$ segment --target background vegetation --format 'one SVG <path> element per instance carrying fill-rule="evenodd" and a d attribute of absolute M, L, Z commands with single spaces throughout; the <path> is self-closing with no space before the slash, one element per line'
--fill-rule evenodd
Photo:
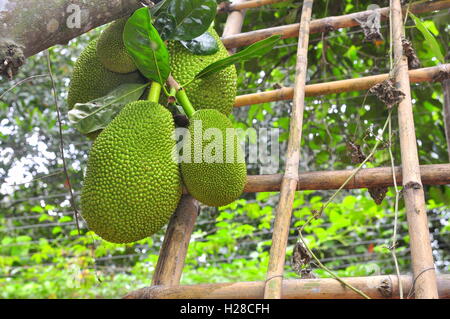
<path fill-rule="evenodd" d="M 80 237 L 77 231 L 70 203 L 59 150 L 58 123 L 44 53 L 30 57 L 14 81 L 3 80 L 0 85 L 0 109 L 0 298 L 119 298 L 128 291 L 149 285 L 165 230 L 152 237 L 131 245 L 115 245 L 103 241 L 82 226 Z M 182 284 L 214 282 L 265 280 L 275 208 L 279 193 L 244 194 L 236 203 L 218 209 L 202 207 L 188 252 Z M 375 204 L 367 190 L 343 191 L 322 216 L 305 229 L 306 238 L 323 263 L 342 276 L 357 276 L 394 273 L 389 246 L 393 228 L 394 191 L 390 189 L 381 205 Z M 387 116 L 386 108 L 372 95 L 363 100 L 367 92 L 351 92 L 308 99 L 304 122 L 300 170 L 305 171 L 347 169 L 354 167 L 348 155 L 347 142 L 359 143 L 365 153 L 373 146 L 377 132 Z M 311 36 L 308 63 L 308 83 L 318 83 L 389 72 L 388 29 L 385 22 L 381 28 L 385 42 L 365 42 L 361 28 L 344 29 Z M 74 61 L 89 40 L 99 35 L 98 28 L 72 41 L 68 45 L 51 47 L 50 52 L 63 119 L 65 150 L 72 185 L 78 200 L 90 142 L 68 125 L 66 99 L 68 85 Z M 416 131 L 421 165 L 448 162 L 442 115 L 442 89 L 440 83 L 422 83 L 412 85 Z M 281 41 L 275 49 L 262 58 L 237 65 L 239 76 L 239 94 L 268 90 L 281 86 L 292 86 L 294 81 L 296 38 Z M 281 165 L 275 172 L 261 164 L 248 166 L 250 174 L 283 172 L 284 156 L 288 134 L 290 101 L 284 101 L 234 109 L 233 118 L 236 127 L 276 127 L 281 129 Z M 425 188 L 436 268 L 441 272 L 449 272 L 450 188 L 441 185 Z M 299 1 L 288 1 L 247 11 L 243 32 L 299 22 L 301 7 Z M 285 277 L 298 277 L 291 265 L 292 248 L 297 241 L 296 228 L 310 216 L 311 209 L 316 209 L 332 195 L 333 191 L 305 191 L 296 193 Z M 332 1 L 318 0 L 314 2 L 313 19 L 365 10 L 369 4 L 387 5 L 389 1 Z M 449 39 L 448 10 L 420 15 L 423 22 L 440 43 L 442 52 L 448 52 Z M 437 65 L 438 61 L 412 20 L 407 19 L 407 32 L 424 67 Z M 401 271 L 408 274 L 410 267 L 407 226 L 401 201 L 398 252 Z M 367 167 L 389 166 L 389 154 L 384 143 Z M 395 117 L 393 150 L 396 164 L 400 163 L 399 144 Z M 225 20 L 225 14 L 216 18 L 216 29 L 221 33 Z M 316 277 L 327 276 L 321 270 L 312 269 Z M 7 92 L 17 81 L 29 80 Z"/>

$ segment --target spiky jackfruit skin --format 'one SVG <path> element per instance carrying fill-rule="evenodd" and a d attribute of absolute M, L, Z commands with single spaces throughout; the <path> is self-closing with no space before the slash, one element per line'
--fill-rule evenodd
<path fill-rule="evenodd" d="M 172 157 L 175 145 L 174 135 L 174 126 L 172 115 L 162 106 L 156 103 L 148 101 L 135 101 L 126 105 L 122 110 L 100 134 L 94 143 L 90 151 L 81 197 L 81 203 L 82 215 L 90 229 L 106 240 L 115 243 L 130 243 L 152 235 L 165 225 L 176 208 L 181 196 L 181 180 L 178 163 Z"/>
<path fill-rule="evenodd" d="M 201 109 L 216 109 L 226 115 L 231 113 L 236 95 L 237 81 L 237 75 L 235 65 L 230 66 L 205 78 L 194 81 L 185 88 L 187 94 L 190 101 L 194 106 L 196 110 Z M 224 58 L 228 57 L 228 53 L 216 31 L 211 26 L 208 30 L 217 41 L 219 48 L 217 52 L 211 55 L 195 55 L 188 50 L 176 41 L 169 41 L 167 46 L 170 54 L 170 63 L 172 75 L 177 82 L 182 85 L 193 79 L 196 74 L 212 63 Z"/>
<path fill-rule="evenodd" d="M 234 129 L 231 121 L 223 114 L 216 110 L 208 109 L 204 109 L 195 112 L 189 120 L 190 124 L 189 126 L 190 140 L 185 138 L 184 143 L 190 143 L 190 163 L 181 161 L 180 166 L 183 181 L 187 189 L 192 196 L 204 204 L 217 207 L 226 205 L 234 201 L 242 194 L 246 181 L 246 166 L 241 147 L 237 138 L 232 139 L 232 133 L 226 129 Z M 216 133 L 220 132 L 222 139 L 216 137 L 208 136 L 207 130 L 210 128 L 217 128 Z M 200 147 L 202 151 L 202 156 L 197 161 L 194 154 L 199 154 Z M 217 148 L 214 149 L 213 144 L 222 148 L 222 155 Z M 207 161 L 205 155 L 212 154 L 212 158 Z M 231 142 L 227 150 L 227 135 Z M 198 132 L 202 132 L 203 138 L 198 138 Z M 227 159 L 227 153 L 232 149 L 232 152 Z M 183 150 L 187 150 L 186 145 L 184 145 Z M 222 160 L 219 164 L 216 159 Z M 217 144 L 213 143 L 217 139 Z M 215 154 L 218 158 L 214 158 Z"/>
<path fill-rule="evenodd" d="M 111 23 L 100 35 L 97 44 L 97 54 L 103 66 L 111 71 L 119 73 L 128 73 L 136 71 L 137 67 L 125 46 L 123 40 L 123 33 L 124 27 L 127 21 L 127 18 L 122 18 Z"/>
<path fill-rule="evenodd" d="M 102 65 L 96 53 L 97 38 L 89 43 L 87 47 L 82 52 L 75 63 L 68 93 L 68 98 L 67 102 L 70 110 L 77 103 L 84 103 L 106 95 L 111 91 L 122 84 L 129 83 L 145 83 L 145 79 L 137 72 L 125 74 L 116 73 L 108 70 Z"/>

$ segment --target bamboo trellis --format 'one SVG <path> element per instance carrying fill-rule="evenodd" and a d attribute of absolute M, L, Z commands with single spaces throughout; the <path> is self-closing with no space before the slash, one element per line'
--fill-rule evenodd
<path fill-rule="evenodd" d="M 389 74 L 384 74 L 318 84 L 306 85 L 307 53 L 309 34 L 360 25 L 357 21 L 363 20 L 373 11 L 368 11 L 310 21 L 313 0 L 304 0 L 300 24 L 296 24 L 244 33 L 240 33 L 245 15 L 245 10 L 282 1 L 278 0 L 241 0 L 228 5 L 220 5 L 218 12 L 229 13 L 222 39 L 229 51 L 255 42 L 275 34 L 280 34 L 283 38 L 299 36 L 295 87 L 244 95 L 236 97 L 235 107 L 282 100 L 293 100 L 291 115 L 290 133 L 285 174 L 249 176 L 244 192 L 280 191 L 280 199 L 275 220 L 267 279 L 263 282 L 244 282 L 179 286 L 187 250 L 198 212 L 198 202 L 185 192 L 179 205 L 168 226 L 151 286 L 131 292 L 124 298 L 325 298 L 360 298 L 361 296 L 343 286 L 334 279 L 311 279 L 283 280 L 286 246 L 292 209 L 293 196 L 296 190 L 313 190 L 338 189 L 354 170 L 307 172 L 298 172 L 301 132 L 305 96 L 314 96 L 360 90 L 366 90 L 388 78 Z M 419 165 L 416 142 L 410 90 L 410 83 L 432 82 L 440 72 L 450 73 L 450 64 L 409 71 L 401 42 L 403 31 L 402 15 L 406 9 L 401 7 L 400 0 L 391 0 L 390 7 L 378 9 L 382 20 L 390 20 L 394 53 L 394 75 L 397 86 L 405 95 L 405 99 L 398 105 L 398 112 L 401 158 L 401 167 L 396 167 L 393 173 L 391 167 L 363 169 L 357 172 L 344 188 L 349 189 L 393 186 L 394 177 L 402 185 L 411 240 L 412 276 L 379 276 L 344 278 L 353 286 L 360 289 L 372 298 L 399 298 L 399 282 L 405 291 L 417 298 L 450 298 L 450 275 L 436 276 L 430 244 L 423 185 L 439 185 L 450 184 L 450 164 Z M 421 13 L 450 8 L 450 0 L 412 3 L 409 8 L 410 12 Z"/>

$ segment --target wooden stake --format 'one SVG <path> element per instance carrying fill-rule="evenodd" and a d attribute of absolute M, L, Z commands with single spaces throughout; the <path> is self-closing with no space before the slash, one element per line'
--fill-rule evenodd
<path fill-rule="evenodd" d="M 334 171 L 325 171 L 299 172 L 299 181 L 296 190 L 329 190 L 338 189 L 347 179 L 352 174 L 353 170 L 338 170 Z M 393 186 L 393 179 L 391 167 L 361 169 L 354 177 L 343 189 L 354 189 Z M 282 181 L 283 175 L 279 174 L 271 175 L 251 175 L 247 177 L 247 182 L 244 191 L 249 193 L 258 192 L 275 192 L 280 190 Z M 435 164 L 431 165 L 420 165 L 420 171 L 421 177 L 423 185 L 443 185 L 450 184 L 450 164 Z M 402 171 L 401 167 L 396 167 L 395 170 L 396 179 L 401 186 L 402 175 Z"/>
<path fill-rule="evenodd" d="M 444 93 L 443 118 L 444 116 L 444 126 L 447 144 L 448 156 L 449 163 L 450 161 L 450 79 L 449 79 L 442 82 L 443 89 Z"/>
<path fill-rule="evenodd" d="M 178 285 L 180 281 L 190 239 L 198 213 L 199 206 L 197 201 L 189 195 L 183 195 L 176 211 L 171 218 L 161 247 L 158 260 L 152 280 L 152 285 L 164 285 L 169 286 Z"/>
<path fill-rule="evenodd" d="M 305 94 L 304 93 L 307 71 L 307 52 L 309 40 L 309 28 L 313 4 L 313 0 L 304 0 L 301 17 L 297 55 L 295 84 L 292 111 L 291 112 L 290 128 L 285 172 L 282 180 L 279 203 L 276 211 L 270 256 L 264 295 L 265 299 L 277 299 L 281 298 L 282 279 L 284 268 L 287 240 L 289 233 L 293 201 L 298 182 L 298 171 L 300 155 L 300 150 L 301 132 L 303 120 Z"/>
<path fill-rule="evenodd" d="M 224 38 L 238 34 L 241 32 L 245 16 L 245 9 L 238 9 L 234 8 L 236 9 L 231 9 L 231 11 L 228 15 L 227 19 L 222 36 Z M 244 4 L 248 1 L 245 0 L 238 0 L 229 6 L 235 6 Z M 236 51 L 236 47 L 228 49 L 229 54 L 234 54 Z"/>
<path fill-rule="evenodd" d="M 226 48 L 235 48 L 249 45 L 256 42 L 264 39 L 272 35 L 280 35 L 284 38 L 288 38 L 297 37 L 299 33 L 299 23 L 288 25 L 264 29 L 238 34 L 224 38 L 222 40 Z M 317 19 L 312 21 L 310 27 L 310 34 L 316 33 L 327 32 L 341 28 L 346 28 L 360 25 L 357 20 L 364 21 L 374 12 L 371 10 L 364 11 L 340 16 Z M 450 0 L 441 0 L 443 1 L 427 2 L 419 2 L 411 5 L 409 9 L 415 14 L 450 8 Z M 380 14 L 382 20 L 387 20 L 389 15 L 389 8 L 376 9 Z M 402 10 L 406 10 L 406 7 Z"/>
<path fill-rule="evenodd" d="M 329 82 L 323 83 L 305 85 L 305 94 L 307 97 L 346 92 L 362 90 L 366 90 L 388 78 L 390 74 L 382 74 L 371 76 Z M 238 107 L 255 104 L 285 100 L 289 100 L 293 98 L 294 89 L 290 87 L 286 87 L 280 89 L 262 92 L 243 95 L 236 97 L 234 106 Z M 450 64 L 446 64 L 442 66 L 429 67 L 408 71 L 410 83 L 431 82 L 436 75 L 441 71 L 443 67 L 450 69 Z"/>
<path fill-rule="evenodd" d="M 407 58 L 404 54 L 402 45 L 403 27 L 402 13 L 400 0 L 391 0 L 392 20 L 392 36 L 394 56 L 394 69 L 395 73 L 396 87 L 404 93 L 405 97 L 398 107 L 398 112 L 401 158 L 402 163 L 403 195 L 405 201 L 406 211 L 409 229 L 413 276 L 415 283 L 415 297 L 421 299 L 438 298 L 436 279 L 435 271 L 428 227 L 427 215 L 423 188 L 420 175 L 418 154 L 417 153 L 417 144 L 415 132 L 408 72 L 408 65 Z"/>
<path fill-rule="evenodd" d="M 123 298 L 128 299 L 259 299 L 263 297 L 264 287 L 264 281 L 253 282 L 217 283 L 209 284 L 185 285 L 170 287 L 155 286 L 143 288 L 129 293 Z M 362 298 L 362 297 L 344 286 L 334 279 L 328 278 L 320 279 L 291 279 L 283 281 L 282 297 L 286 299 L 347 299 Z M 380 299 L 399 298 L 399 288 L 397 276 L 391 275 L 382 275 L 380 276 L 358 277 L 352 277 L 344 278 L 346 282 L 363 291 L 372 298 Z M 438 276 L 439 298 L 450 298 L 450 274 Z M 403 275 L 400 279 L 403 287 L 407 292 L 411 290 L 413 282 L 411 276 Z"/>

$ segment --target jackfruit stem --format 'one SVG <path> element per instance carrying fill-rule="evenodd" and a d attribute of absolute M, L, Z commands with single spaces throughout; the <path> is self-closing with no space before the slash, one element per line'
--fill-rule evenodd
<path fill-rule="evenodd" d="M 158 83 L 159 82 L 153 81 L 151 85 L 149 93 L 148 98 L 149 101 L 158 103 L 159 101 L 160 94 L 162 86 Z"/>
<path fill-rule="evenodd" d="M 184 89 L 182 88 L 181 88 L 177 91 L 176 95 L 177 101 L 180 103 L 189 119 L 190 119 L 195 112 L 195 110 L 188 98 L 188 97 Z"/>

